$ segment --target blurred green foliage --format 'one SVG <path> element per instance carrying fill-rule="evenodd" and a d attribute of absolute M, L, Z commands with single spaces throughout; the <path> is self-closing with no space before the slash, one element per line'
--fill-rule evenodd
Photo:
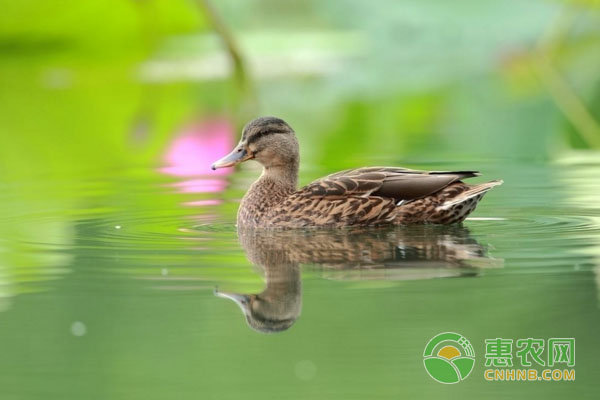
<path fill-rule="evenodd" d="M 133 0 L 129 1 L 113 0 L 91 0 L 83 2 L 69 2 L 58 0 L 29 0 L 19 1 L 1 0 L 0 5 L 0 47 L 4 57 L 25 56 L 55 56 L 66 53 L 71 57 L 79 55 L 94 59 L 113 57 L 129 58 L 133 55 L 139 56 L 150 35 L 158 38 L 173 34 L 196 32 L 205 25 L 203 16 L 196 11 L 193 2 L 160 0 Z"/>
<path fill-rule="evenodd" d="M 551 157 L 567 147 L 592 147 L 597 145 L 600 83 L 600 9 L 595 2 L 520 1 L 508 3 L 467 0 L 452 4 L 442 1 L 413 2 L 384 0 L 374 4 L 351 0 L 330 2 L 304 1 L 283 4 L 267 0 L 213 2 L 219 21 L 204 13 L 206 1 L 171 1 L 153 0 L 64 2 L 63 1 L 0 1 L 0 121 L 3 170 L 27 175 L 43 167 L 48 171 L 96 168 L 118 164 L 121 157 L 135 157 L 143 164 L 159 161 L 161 149 L 182 123 L 199 115 L 226 114 L 239 126 L 257 114 L 277 114 L 289 119 L 311 150 L 306 157 L 313 164 L 332 167 L 353 164 L 352 156 L 359 158 L 394 147 L 398 158 L 408 157 L 416 149 L 439 153 L 485 156 Z M 243 59 L 250 86 L 240 89 L 233 80 L 229 53 L 212 29 L 220 24 L 231 36 Z M 131 147 L 131 131 L 142 125 L 148 129 L 145 143 Z M 550 60 L 551 76 L 539 72 L 538 59 Z M 343 157 L 331 157 L 341 138 L 348 147 Z M 30 154 L 27 162 L 21 162 L 24 150 Z"/>

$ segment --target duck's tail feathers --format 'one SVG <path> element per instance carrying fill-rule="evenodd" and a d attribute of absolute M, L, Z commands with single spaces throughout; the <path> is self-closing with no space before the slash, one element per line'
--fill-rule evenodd
<path fill-rule="evenodd" d="M 490 190 L 494 187 L 502 184 L 504 182 L 501 180 L 496 180 L 477 185 L 472 186 L 467 190 L 461 193 L 457 196 L 447 200 L 443 204 L 439 205 L 436 209 L 440 211 L 444 210 L 448 210 L 458 205 L 468 201 L 474 198 L 474 206 L 481 199 L 486 192 Z"/>

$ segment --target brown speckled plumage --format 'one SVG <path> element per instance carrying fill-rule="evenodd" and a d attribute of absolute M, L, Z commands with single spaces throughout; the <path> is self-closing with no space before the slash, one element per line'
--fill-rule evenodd
<path fill-rule="evenodd" d="M 240 205 L 237 221 L 239 226 L 254 227 L 288 227 L 327 226 L 331 227 L 429 223 L 450 224 L 462 222 L 474 209 L 485 193 L 503 181 L 493 181 L 477 185 L 467 185 L 461 180 L 479 175 L 474 171 L 457 171 L 453 172 L 437 171 L 429 172 L 393 167 L 370 167 L 347 170 L 332 174 L 315 181 L 300 189 L 296 189 L 299 159 L 298 144 L 294 131 L 282 120 L 272 117 L 262 117 L 251 122 L 245 127 L 240 143 L 232 153 L 214 164 L 213 168 L 229 166 L 251 159 L 259 161 L 264 166 L 263 175 L 249 188 Z"/>

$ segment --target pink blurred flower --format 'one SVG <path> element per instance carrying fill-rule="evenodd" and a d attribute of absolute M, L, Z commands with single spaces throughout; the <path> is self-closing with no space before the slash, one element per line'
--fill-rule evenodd
<path fill-rule="evenodd" d="M 234 146 L 234 130 L 232 124 L 224 118 L 214 118 L 197 123 L 188 127 L 178 134 L 167 150 L 164 159 L 167 166 L 160 169 L 163 173 L 175 176 L 184 177 L 203 175 L 227 175 L 232 172 L 232 168 L 226 168 L 212 171 L 210 167 L 213 162 L 231 151 Z"/>
<path fill-rule="evenodd" d="M 224 168 L 215 171 L 211 170 L 211 164 L 229 152 L 234 146 L 234 130 L 232 125 L 226 118 L 213 118 L 193 124 L 182 130 L 169 146 L 164 156 L 166 166 L 158 170 L 162 173 L 178 177 L 188 177 L 206 175 L 211 178 L 198 178 L 185 180 L 174 184 L 181 192 L 192 193 L 221 192 L 227 185 L 224 177 L 232 172 L 232 168 Z"/>

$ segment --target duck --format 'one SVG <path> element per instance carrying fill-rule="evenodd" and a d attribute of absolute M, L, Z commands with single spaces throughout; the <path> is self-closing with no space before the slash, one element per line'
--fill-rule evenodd
<path fill-rule="evenodd" d="M 462 180 L 480 175 L 478 171 L 425 171 L 396 167 L 363 167 L 337 172 L 316 180 L 298 190 L 299 156 L 299 143 L 295 132 L 288 123 L 277 117 L 267 116 L 254 119 L 244 126 L 240 141 L 230 153 L 212 164 L 211 169 L 231 167 L 252 159 L 263 165 L 262 174 L 250 187 L 241 201 L 237 215 L 237 226 L 261 228 L 349 227 L 356 226 L 400 225 L 419 224 L 455 224 L 463 222 L 489 190 L 502 184 L 502 179 L 474 185 L 466 184 Z"/>

